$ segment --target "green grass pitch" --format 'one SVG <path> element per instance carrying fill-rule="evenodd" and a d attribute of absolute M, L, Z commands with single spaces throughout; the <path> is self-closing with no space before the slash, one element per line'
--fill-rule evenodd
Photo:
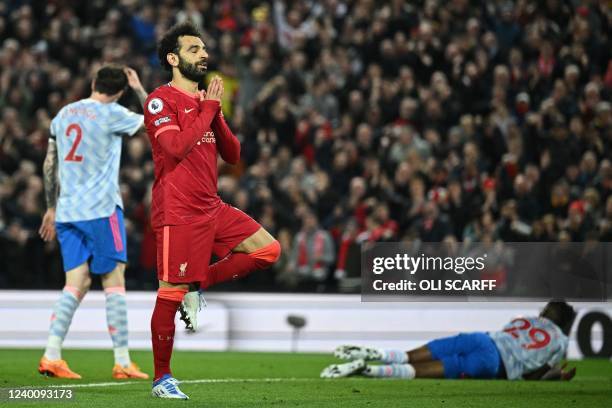
<path fill-rule="evenodd" d="M 42 350 L 2 349 L 0 353 L 0 389 L 15 387 L 44 387 L 73 384 L 74 400 L 69 402 L 0 400 L 0 406 L 31 407 L 158 407 L 179 406 L 236 407 L 427 407 L 590 407 L 612 407 L 612 362 L 604 360 L 588 360 L 569 363 L 578 367 L 577 377 L 571 383 L 458 380 L 377 380 L 358 378 L 323 380 L 317 377 L 323 367 L 336 361 L 331 355 L 311 354 L 224 352 L 176 352 L 172 363 L 174 375 L 181 380 L 188 380 L 180 388 L 192 398 L 188 401 L 159 400 L 150 396 L 150 381 L 127 380 L 123 381 L 111 380 L 112 352 L 101 350 L 65 350 L 63 354 L 72 368 L 83 376 L 83 380 L 71 381 L 42 377 L 36 370 Z M 150 352 L 131 351 L 132 359 L 148 373 L 152 373 L 152 357 Z"/>

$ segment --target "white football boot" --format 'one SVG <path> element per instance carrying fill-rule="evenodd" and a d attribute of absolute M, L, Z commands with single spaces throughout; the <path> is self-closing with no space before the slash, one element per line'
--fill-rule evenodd
<path fill-rule="evenodd" d="M 366 361 L 371 361 L 380 360 L 381 356 L 379 351 L 377 349 L 351 345 L 342 345 L 337 347 L 333 353 L 335 357 L 345 360 L 355 360 L 362 359 Z"/>
<path fill-rule="evenodd" d="M 362 359 L 358 359 L 348 363 L 340 364 L 334 364 L 327 367 L 321 372 L 320 377 L 323 378 L 337 378 L 348 377 L 348 376 L 361 374 L 366 368 L 366 362 Z"/>
<path fill-rule="evenodd" d="M 152 390 L 152 396 L 160 398 L 171 399 L 181 399 L 186 400 L 190 398 L 180 390 L 178 386 L 179 381 L 172 377 L 168 373 L 161 378 L 153 383 Z"/>
<path fill-rule="evenodd" d="M 185 323 L 187 331 L 196 332 L 198 328 L 198 313 L 202 308 L 207 306 L 204 296 L 202 291 L 190 291 L 185 295 L 179 308 L 180 318 Z"/>

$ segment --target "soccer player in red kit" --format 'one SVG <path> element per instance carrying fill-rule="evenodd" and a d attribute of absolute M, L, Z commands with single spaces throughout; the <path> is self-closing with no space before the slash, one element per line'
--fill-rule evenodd
<path fill-rule="evenodd" d="M 157 264 L 159 288 L 151 322 L 152 340 L 155 370 L 152 395 L 163 398 L 189 398 L 178 389 L 178 381 L 171 375 L 170 364 L 175 328 L 174 319 L 181 302 L 190 289 L 208 287 L 217 283 L 240 278 L 257 269 L 264 269 L 275 263 L 280 254 L 280 245 L 265 229 L 243 212 L 221 201 L 217 193 L 217 153 L 229 164 L 236 164 L 240 158 L 240 143 L 228 126 L 221 111 L 220 103 L 223 93 L 223 83 L 220 77 L 213 78 L 206 91 L 198 91 L 198 84 L 206 75 L 208 53 L 198 30 L 188 22 L 172 27 L 161 40 L 158 51 L 161 65 L 172 72 L 172 82 L 159 87 L 150 94 L 145 103 L 145 123 L 152 148 L 155 171 L 151 209 L 157 244 Z M 212 253 L 221 259 L 209 266 Z"/>

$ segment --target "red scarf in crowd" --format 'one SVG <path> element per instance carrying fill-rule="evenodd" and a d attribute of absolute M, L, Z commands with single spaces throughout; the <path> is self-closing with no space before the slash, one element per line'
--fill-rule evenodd
<path fill-rule="evenodd" d="M 541 56 L 538 60 L 538 67 L 541 75 L 545 77 L 549 77 L 552 73 L 555 65 L 555 60 L 553 57 L 547 58 L 545 58 Z"/>
<path fill-rule="evenodd" d="M 298 257 L 298 267 L 308 266 L 309 262 L 308 260 L 307 235 L 305 232 L 300 232 L 298 235 L 298 248 L 299 252 Z M 323 254 L 324 246 L 324 236 L 323 231 L 320 230 L 315 232 L 313 250 L 312 256 L 316 259 L 321 259 Z M 321 263 L 317 262 L 314 266 L 313 269 L 319 268 Z"/>

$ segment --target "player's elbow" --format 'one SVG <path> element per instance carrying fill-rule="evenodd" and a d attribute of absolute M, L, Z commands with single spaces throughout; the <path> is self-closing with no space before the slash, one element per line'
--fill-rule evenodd
<path fill-rule="evenodd" d="M 222 155 L 223 160 L 229 164 L 234 165 L 238 164 L 240 160 L 240 155 L 241 151 L 239 142 L 238 144 L 237 142 L 229 151 L 226 151 L 224 155 Z"/>
<path fill-rule="evenodd" d="M 189 150 L 189 146 L 186 144 L 181 142 L 180 138 L 175 135 L 168 134 L 159 139 L 160 145 L 165 152 L 174 158 L 178 160 L 182 160 L 187 154 Z"/>
<path fill-rule="evenodd" d="M 230 163 L 234 165 L 238 163 L 240 161 L 241 153 L 241 147 L 240 143 L 236 138 L 234 148 L 233 154 L 234 153 L 230 160 L 232 161 Z"/>
<path fill-rule="evenodd" d="M 186 146 L 179 146 L 175 151 L 173 155 L 176 159 L 181 160 L 183 160 L 187 155 L 189 151 L 189 148 Z"/>
<path fill-rule="evenodd" d="M 180 146 L 176 147 L 171 147 L 164 149 L 171 157 L 180 161 L 181 160 L 185 157 L 187 152 L 186 149 L 185 149 Z"/>
<path fill-rule="evenodd" d="M 239 153 L 235 155 L 232 155 L 224 159 L 228 164 L 233 165 L 237 165 L 240 160 L 240 155 Z"/>

